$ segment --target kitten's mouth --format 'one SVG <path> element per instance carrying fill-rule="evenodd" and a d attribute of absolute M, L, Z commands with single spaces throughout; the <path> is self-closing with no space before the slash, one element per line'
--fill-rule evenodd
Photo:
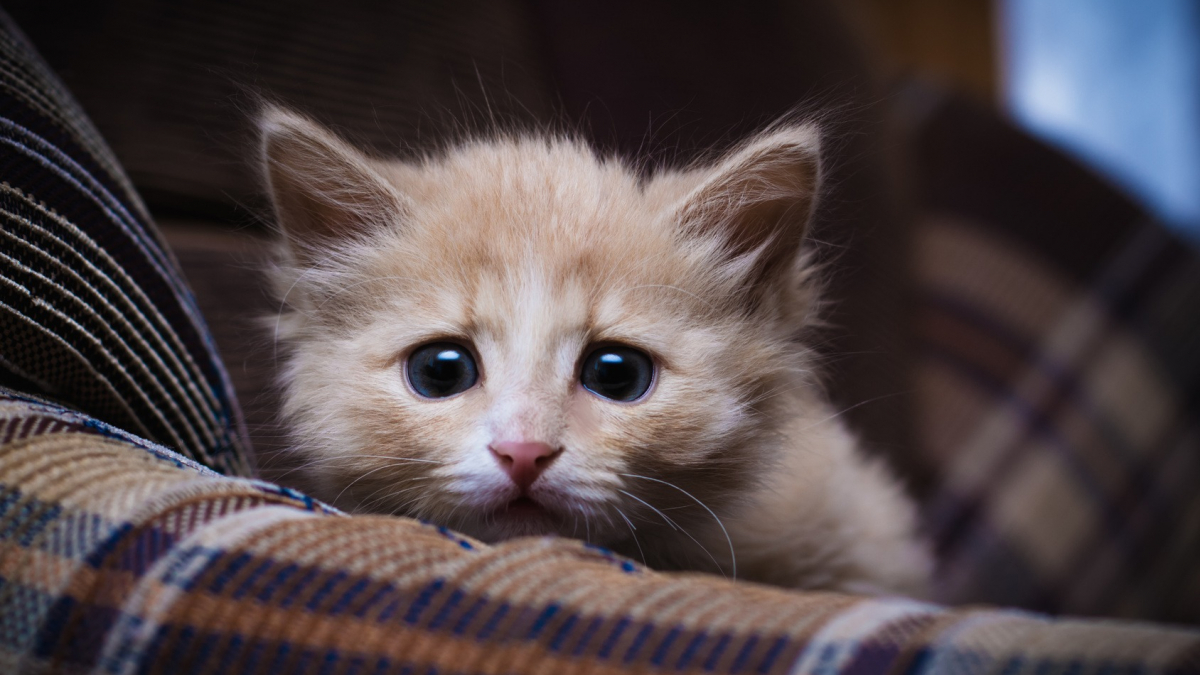
<path fill-rule="evenodd" d="M 528 496 L 522 495 L 502 506 L 498 511 L 502 514 L 507 514 L 517 516 L 525 516 L 548 515 L 547 511 L 540 503 Z"/>
<path fill-rule="evenodd" d="M 552 535 L 561 533 L 563 525 L 562 518 L 553 508 L 528 495 L 522 495 L 494 506 L 489 510 L 481 514 L 479 531 L 470 533 L 485 541 L 494 543 L 519 537 L 531 537 Z"/>

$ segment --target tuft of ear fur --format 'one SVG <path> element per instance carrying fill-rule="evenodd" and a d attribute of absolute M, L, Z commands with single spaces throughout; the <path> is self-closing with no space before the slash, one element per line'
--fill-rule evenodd
<path fill-rule="evenodd" d="M 711 167 L 697 171 L 699 182 L 677 209 L 676 217 L 687 235 L 716 236 L 724 242 L 723 250 L 729 262 L 740 261 L 749 267 L 750 285 L 757 285 L 791 269 L 799 254 L 800 246 L 814 207 L 820 181 L 819 133 L 814 125 L 773 128 L 736 148 Z"/>
<path fill-rule="evenodd" d="M 278 225 L 283 231 L 289 250 L 298 261 L 312 263 L 315 255 L 326 245 L 362 234 L 372 229 L 396 224 L 408 210 L 406 200 L 372 165 L 371 161 L 320 125 L 297 113 L 271 105 L 260 113 L 261 157 Z"/>

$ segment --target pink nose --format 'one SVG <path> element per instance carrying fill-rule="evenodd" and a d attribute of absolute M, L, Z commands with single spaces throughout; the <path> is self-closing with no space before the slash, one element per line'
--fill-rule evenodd
<path fill-rule="evenodd" d="M 547 444 L 538 442 L 500 442 L 489 446 L 502 468 L 523 492 L 528 489 L 562 451 Z"/>

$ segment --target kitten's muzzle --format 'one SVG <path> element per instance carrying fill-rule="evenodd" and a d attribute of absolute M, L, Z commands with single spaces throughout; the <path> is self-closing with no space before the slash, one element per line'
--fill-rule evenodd
<path fill-rule="evenodd" d="M 489 448 L 503 470 L 519 488 L 524 495 L 529 488 L 562 452 L 562 448 L 555 448 L 542 442 L 519 442 L 508 441 L 492 444 Z"/>

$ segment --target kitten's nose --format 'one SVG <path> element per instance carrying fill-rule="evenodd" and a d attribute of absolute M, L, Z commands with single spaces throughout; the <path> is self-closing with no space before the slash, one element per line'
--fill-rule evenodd
<path fill-rule="evenodd" d="M 522 491 L 526 491 L 540 475 L 561 453 L 561 449 L 554 448 L 547 444 L 538 442 L 499 442 L 488 447 L 496 457 L 502 468 Z"/>

